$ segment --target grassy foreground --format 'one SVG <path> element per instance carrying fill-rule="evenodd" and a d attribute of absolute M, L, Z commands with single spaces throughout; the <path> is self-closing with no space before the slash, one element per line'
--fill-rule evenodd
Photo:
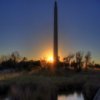
<path fill-rule="evenodd" d="M 10 98 L 12 100 L 57 100 L 57 95 L 62 93 L 66 93 L 67 94 L 72 93 L 76 91 L 79 92 L 83 92 L 85 99 L 86 100 L 92 100 L 96 92 L 100 87 L 100 72 L 98 71 L 91 71 L 83 72 L 85 71 L 78 73 L 70 71 L 66 71 L 66 73 L 61 71 L 60 71 L 55 74 L 45 70 L 46 71 L 41 71 L 38 73 L 25 73 L 20 75 L 16 75 L 18 76 L 7 79 L 7 78 L 0 81 L 0 100 L 4 100 L 4 98 L 5 96 Z M 57 74 L 58 73 L 60 74 Z"/>

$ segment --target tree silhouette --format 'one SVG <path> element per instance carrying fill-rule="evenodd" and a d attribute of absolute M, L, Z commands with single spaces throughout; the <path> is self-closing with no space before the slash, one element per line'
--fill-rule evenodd
<path fill-rule="evenodd" d="M 10 57 L 10 59 L 14 62 L 19 62 L 21 60 L 21 56 L 20 56 L 19 52 L 16 51 L 12 53 Z"/>
<path fill-rule="evenodd" d="M 76 59 L 77 67 L 77 71 L 81 71 L 82 67 L 82 62 L 83 56 L 83 52 L 79 51 L 77 52 L 76 53 Z"/>
<path fill-rule="evenodd" d="M 68 56 L 63 58 L 63 63 L 64 61 L 65 66 L 69 67 L 71 63 L 71 61 L 74 57 L 74 54 L 69 54 Z"/>
<path fill-rule="evenodd" d="M 87 70 L 88 67 L 90 63 L 91 57 L 91 52 L 88 51 L 86 55 L 85 56 L 85 69 Z"/>

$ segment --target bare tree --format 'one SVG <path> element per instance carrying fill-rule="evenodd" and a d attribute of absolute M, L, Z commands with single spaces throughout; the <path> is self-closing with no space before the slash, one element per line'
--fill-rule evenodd
<path fill-rule="evenodd" d="M 77 67 L 77 71 L 81 71 L 82 67 L 82 62 L 83 56 L 83 52 L 79 51 L 77 52 L 76 53 L 76 59 Z"/>
<path fill-rule="evenodd" d="M 27 62 L 27 58 L 25 57 L 23 57 L 21 61 L 25 62 L 26 60 Z"/>
<path fill-rule="evenodd" d="M 12 53 L 10 57 L 11 60 L 15 62 L 17 62 L 21 60 L 21 56 L 20 56 L 19 52 L 16 51 Z"/>
<path fill-rule="evenodd" d="M 68 65 L 66 66 L 70 66 L 71 61 L 74 57 L 74 54 L 69 54 L 67 57 L 63 58 L 64 63 Z"/>
<path fill-rule="evenodd" d="M 85 56 L 85 69 L 87 69 L 90 63 L 91 57 L 91 52 L 88 51 L 86 55 Z"/>

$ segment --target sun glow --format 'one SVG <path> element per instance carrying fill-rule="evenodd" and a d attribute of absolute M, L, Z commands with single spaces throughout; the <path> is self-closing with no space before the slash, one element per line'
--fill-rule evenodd
<path fill-rule="evenodd" d="M 43 59 L 48 62 L 50 63 L 54 63 L 53 52 L 53 50 L 49 48 L 48 50 L 44 50 L 44 51 L 41 56 L 42 58 L 40 59 Z M 61 54 L 61 50 L 59 53 L 59 55 L 60 59 L 59 57 L 60 61 L 62 61 L 62 57 L 63 58 Z"/>
<path fill-rule="evenodd" d="M 48 62 L 53 63 L 54 61 L 53 57 L 51 56 L 50 55 L 47 59 Z"/>
<path fill-rule="evenodd" d="M 51 49 L 47 50 L 45 50 L 45 52 L 43 54 L 44 59 L 48 62 L 51 63 L 55 62 L 54 61 L 53 57 L 53 53 Z"/>

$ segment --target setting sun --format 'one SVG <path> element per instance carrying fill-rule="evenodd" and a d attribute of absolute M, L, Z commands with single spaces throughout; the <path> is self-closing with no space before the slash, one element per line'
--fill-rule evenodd
<path fill-rule="evenodd" d="M 53 61 L 54 61 L 52 56 L 49 56 L 47 59 L 48 62 L 53 63 Z"/>
<path fill-rule="evenodd" d="M 42 54 L 47 62 L 52 63 L 54 62 L 53 55 L 53 53 L 51 49 L 47 50 L 45 50 L 43 54 Z"/>

